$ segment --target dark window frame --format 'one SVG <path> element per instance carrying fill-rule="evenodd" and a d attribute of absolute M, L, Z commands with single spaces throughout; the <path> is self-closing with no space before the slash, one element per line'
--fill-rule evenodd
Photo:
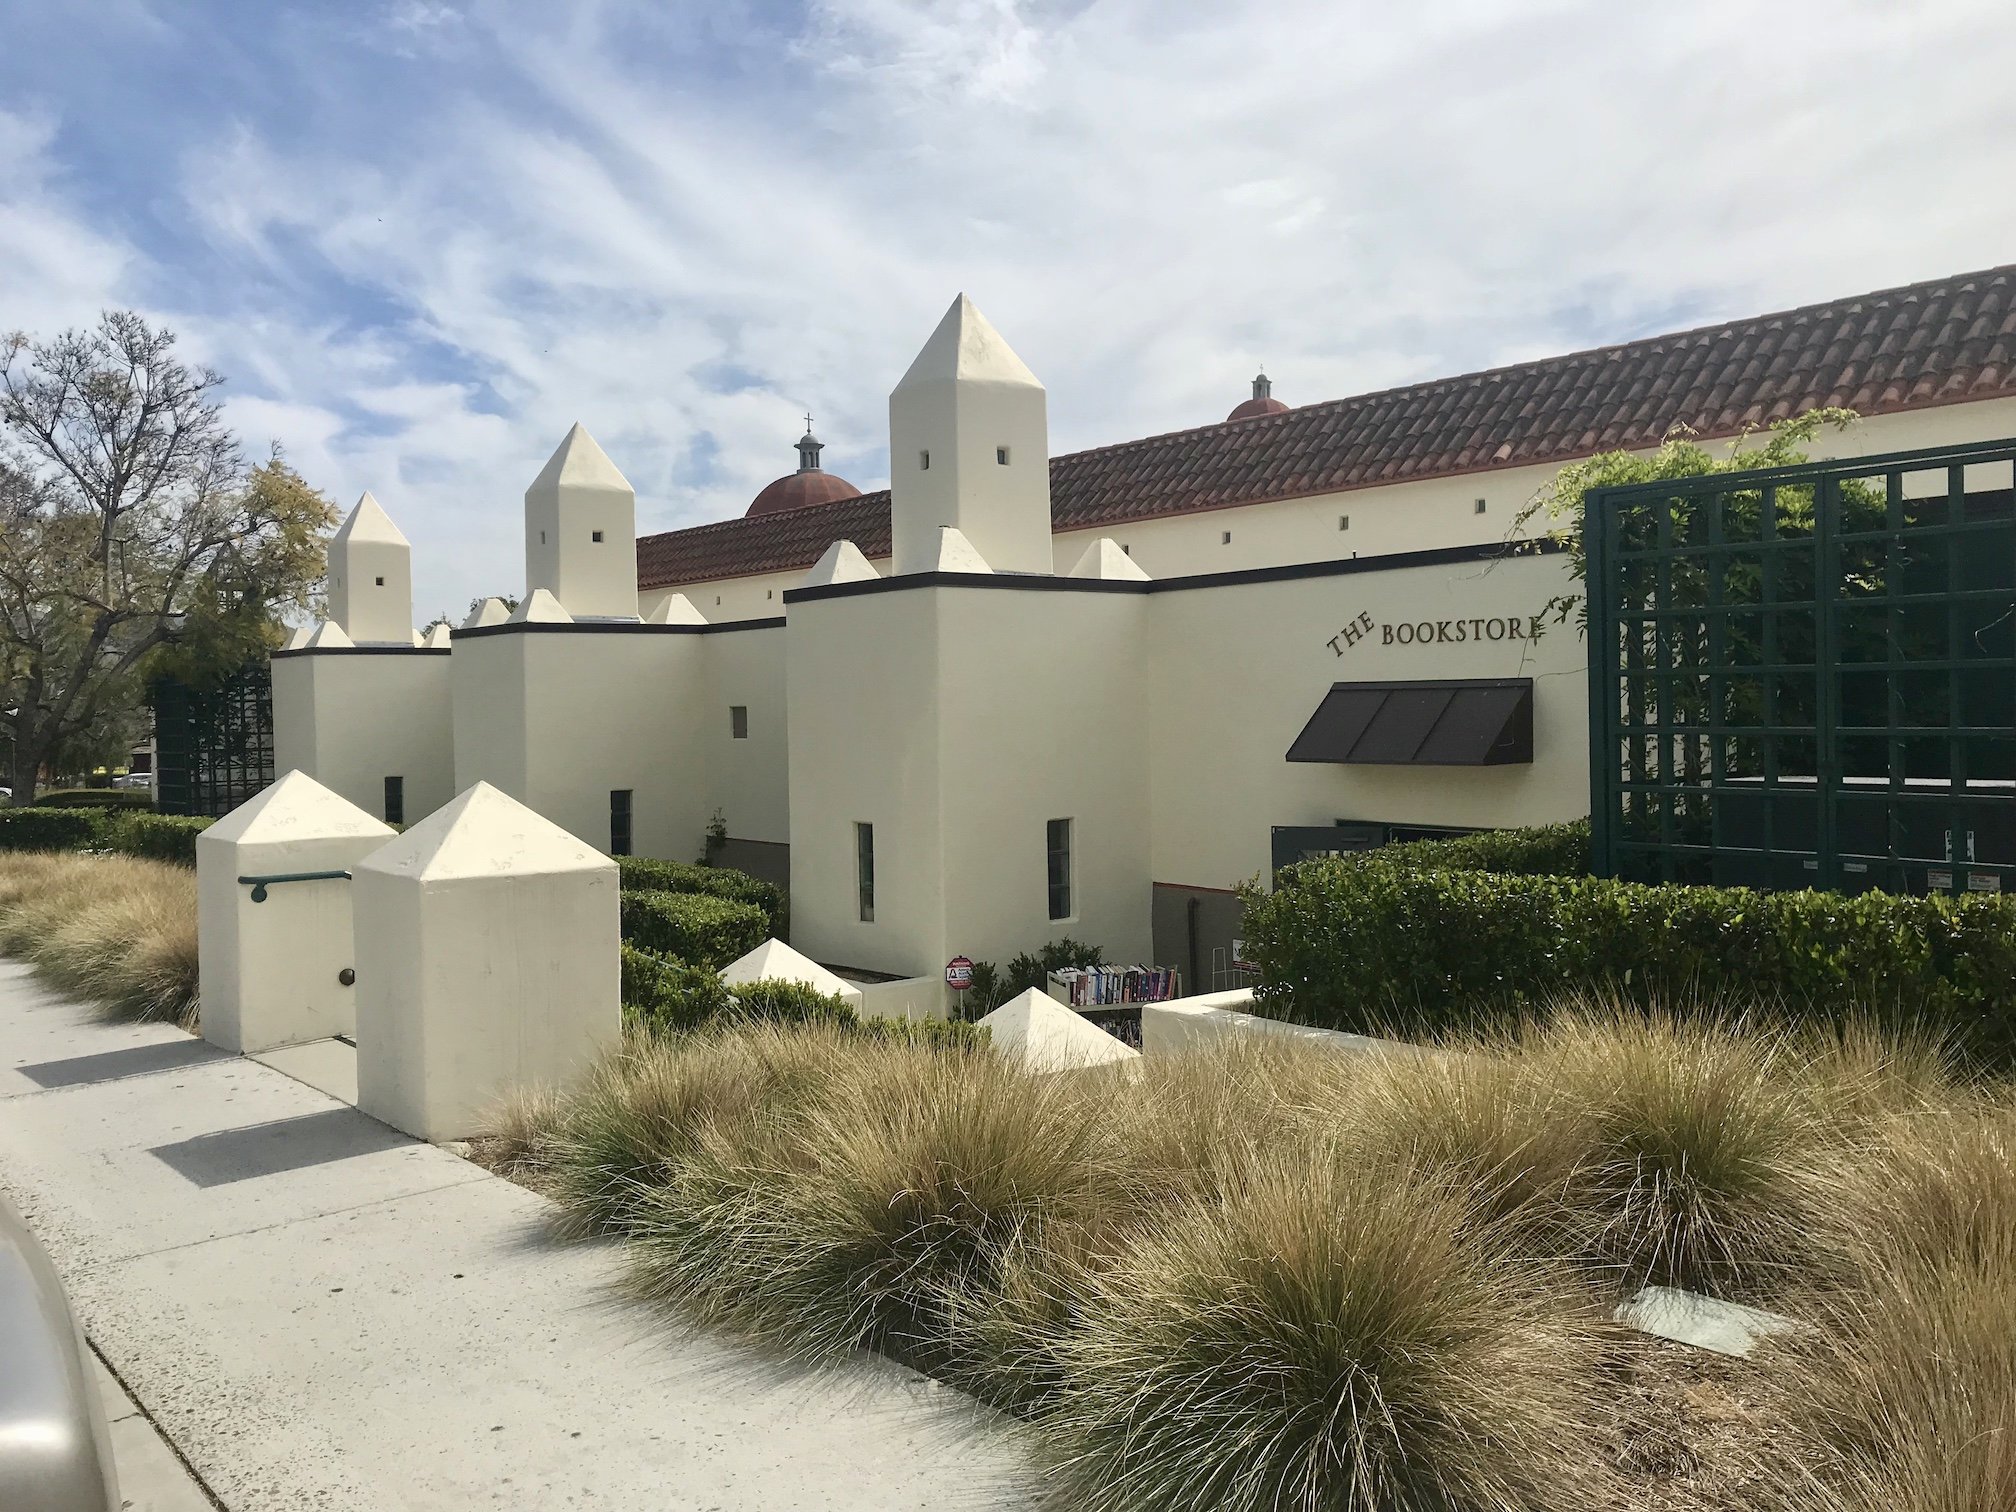
<path fill-rule="evenodd" d="M 1049 919 L 1054 923 L 1074 918 L 1075 893 L 1074 860 L 1075 823 L 1071 817 L 1046 820 L 1046 886 Z"/>
<path fill-rule="evenodd" d="M 610 821 L 610 856 L 633 855 L 634 833 L 634 789 L 620 789 L 609 791 Z"/>

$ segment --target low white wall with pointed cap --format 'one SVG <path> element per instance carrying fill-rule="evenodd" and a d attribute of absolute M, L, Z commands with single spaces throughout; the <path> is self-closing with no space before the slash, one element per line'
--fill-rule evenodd
<path fill-rule="evenodd" d="M 719 971 L 721 982 L 731 987 L 766 981 L 784 981 L 797 982 L 840 999 L 859 1011 L 864 996 L 857 985 L 839 976 L 781 941 L 771 938 Z"/>
<path fill-rule="evenodd" d="M 353 965 L 352 883 L 335 879 L 272 884 L 260 903 L 239 877 L 349 869 L 393 835 L 390 828 L 297 769 L 290 772 L 197 837 L 199 960 L 203 1034 L 210 1042 L 233 1052 L 253 1052 L 353 1031 L 355 1023 L 355 989 L 340 982 L 340 973 Z"/>
<path fill-rule="evenodd" d="M 620 1040 L 618 875 L 615 862 L 494 787 L 481 782 L 356 865 L 358 1105 L 364 1112 L 417 1137 L 438 1141 L 469 1136 L 498 1097 L 516 1085 L 568 1083 Z"/>

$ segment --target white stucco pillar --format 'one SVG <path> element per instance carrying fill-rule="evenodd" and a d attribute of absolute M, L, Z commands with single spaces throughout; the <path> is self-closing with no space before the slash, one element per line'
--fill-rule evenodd
<path fill-rule="evenodd" d="M 201 1019 L 205 1039 L 229 1051 L 247 1053 L 353 1031 L 355 1019 L 354 989 L 340 978 L 353 964 L 351 883 L 336 876 L 252 886 L 239 878 L 345 871 L 393 835 L 392 829 L 300 771 L 293 770 L 199 835 L 197 842 Z"/>
<path fill-rule="evenodd" d="M 409 1134 L 435 1141 L 469 1136 L 493 1101 L 516 1084 L 567 1082 L 620 1039 L 618 874 L 615 862 L 496 788 L 479 782 L 413 828 L 365 858 L 355 867 L 359 1108 Z"/>

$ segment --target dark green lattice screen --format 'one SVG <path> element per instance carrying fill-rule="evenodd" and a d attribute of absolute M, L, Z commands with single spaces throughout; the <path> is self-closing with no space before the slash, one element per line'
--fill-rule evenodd
<path fill-rule="evenodd" d="M 240 669 L 213 686 L 195 687 L 173 679 L 157 680 L 149 689 L 155 718 L 157 757 L 157 808 L 164 813 L 219 816 L 238 806 L 275 780 L 270 665 L 262 660 Z"/>
<path fill-rule="evenodd" d="M 2016 882 L 2016 507 L 2012 507 L 2013 441 L 1594 491 L 1587 506 L 1593 829 L 1597 870 L 1630 879 L 1853 891 L 1997 891 Z"/>

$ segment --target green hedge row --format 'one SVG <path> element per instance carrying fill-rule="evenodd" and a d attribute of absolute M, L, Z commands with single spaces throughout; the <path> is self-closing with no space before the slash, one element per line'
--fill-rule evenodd
<path fill-rule="evenodd" d="M 196 839 L 215 822 L 211 818 L 141 812 L 112 815 L 106 825 L 104 837 L 110 848 L 124 853 L 193 866 L 196 862 Z"/>
<path fill-rule="evenodd" d="M 106 814 L 98 809 L 25 807 L 0 809 L 0 851 L 73 851 L 102 846 Z"/>
<path fill-rule="evenodd" d="M 40 808 L 89 808 L 126 810 L 151 808 L 153 801 L 151 793 L 143 788 L 47 789 L 38 793 L 33 806 Z"/>
<path fill-rule="evenodd" d="M 769 932 L 766 914 L 752 904 L 704 894 L 628 890 L 620 893 L 621 936 L 633 946 L 715 971 L 761 944 Z"/>
<path fill-rule="evenodd" d="M 196 837 L 213 822 L 210 818 L 130 812 L 91 806 L 55 807 L 0 808 L 0 851 L 57 851 L 106 850 L 194 866 Z"/>
<path fill-rule="evenodd" d="M 1425 869 L 1458 869 L 1522 875 L 1587 876 L 1591 869 L 1591 831 L 1587 818 L 1554 825 L 1488 831 L 1436 840 L 1410 842 L 1388 846 L 1355 859 L 1373 859 Z"/>
<path fill-rule="evenodd" d="M 761 910 L 768 921 L 770 937 L 786 938 L 786 895 L 782 889 L 739 870 L 652 858 L 626 856 L 617 858 L 622 890 L 709 895 L 749 904 Z"/>
<path fill-rule="evenodd" d="M 865 1036 L 902 1042 L 968 1047 L 987 1043 L 988 1033 L 969 1023 L 934 1021 L 860 1020 L 847 1002 L 798 982 L 767 981 L 731 988 L 722 983 L 717 974 L 625 943 L 621 949 L 623 1006 L 626 1023 L 664 1033 L 686 1032 L 728 1015 L 783 1022 L 823 1021 L 842 1024 Z"/>
<path fill-rule="evenodd" d="M 1272 895 L 1249 894 L 1244 925 L 1248 951 L 1263 971 L 1255 1008 L 1269 1016 L 1335 1029 L 1422 1037 L 1519 1012 L 1566 993 L 1620 990 L 1633 1000 L 1774 1008 L 1839 1019 L 1854 1015 L 1933 1023 L 1952 1031 L 1960 1046 L 1991 1062 L 2016 1067 L 2016 908 L 1998 898 L 1753 891 L 1749 889 L 1642 885 L 1589 877 L 1519 876 L 1460 870 L 1426 870 L 1376 855 L 1303 864 L 1286 872 Z"/>

